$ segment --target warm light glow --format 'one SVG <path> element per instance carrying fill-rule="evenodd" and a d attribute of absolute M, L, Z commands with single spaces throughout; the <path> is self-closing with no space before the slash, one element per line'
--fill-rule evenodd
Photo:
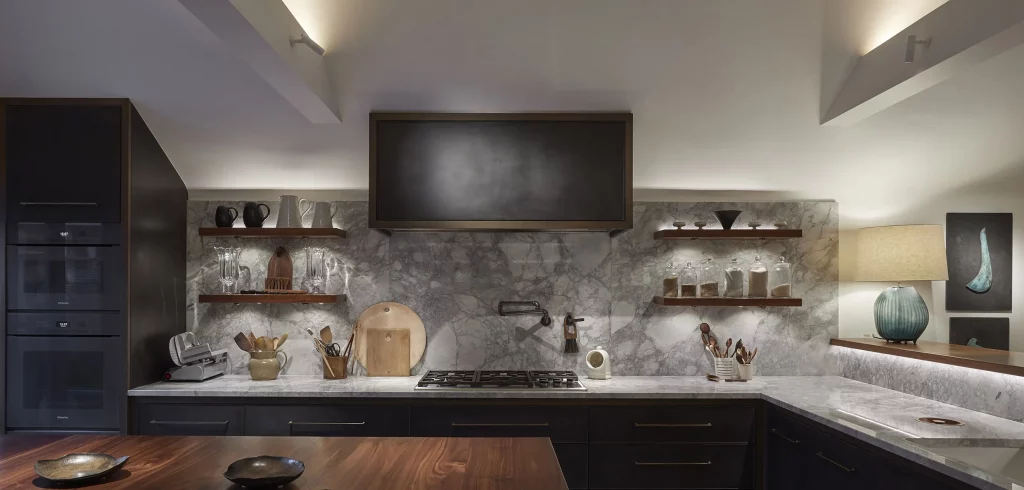
<path fill-rule="evenodd" d="M 282 1 L 305 32 L 307 36 L 319 45 L 327 50 L 328 44 L 327 36 L 329 31 L 328 20 L 317 8 L 317 3 L 309 0 L 282 0 Z"/>
<path fill-rule="evenodd" d="M 876 9 L 868 20 L 867 30 L 864 37 L 865 41 L 861 51 L 862 55 L 869 52 L 893 37 L 923 17 L 948 1 L 949 0 L 901 0 L 899 1 L 890 1 L 876 2 Z"/>

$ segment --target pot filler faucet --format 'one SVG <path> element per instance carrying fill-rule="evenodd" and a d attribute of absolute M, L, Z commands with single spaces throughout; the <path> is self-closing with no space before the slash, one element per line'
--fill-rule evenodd
<path fill-rule="evenodd" d="M 524 315 L 533 314 L 542 314 L 540 322 L 542 326 L 551 326 L 552 320 L 547 310 L 542 308 L 538 301 L 499 301 L 498 308 L 498 312 L 500 316 Z M 519 308 L 529 307 L 529 309 L 519 309 L 507 310 L 508 307 Z"/>

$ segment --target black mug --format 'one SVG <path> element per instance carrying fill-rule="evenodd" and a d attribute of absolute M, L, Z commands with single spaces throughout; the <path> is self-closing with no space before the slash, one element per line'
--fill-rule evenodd
<path fill-rule="evenodd" d="M 269 216 L 270 210 L 266 204 L 251 202 L 247 202 L 243 209 L 243 221 L 246 227 L 253 228 L 262 228 L 263 224 Z M 261 212 L 260 207 L 266 208 L 266 212 Z"/>
<path fill-rule="evenodd" d="M 238 215 L 238 212 L 235 208 L 226 206 L 217 206 L 215 213 L 215 223 L 217 227 L 232 227 L 233 223 L 236 219 Z"/>

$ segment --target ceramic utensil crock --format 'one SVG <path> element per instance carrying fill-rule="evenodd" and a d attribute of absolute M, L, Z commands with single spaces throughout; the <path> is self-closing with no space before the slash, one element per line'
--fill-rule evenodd
<path fill-rule="evenodd" d="M 279 374 L 288 361 L 288 356 L 282 351 L 254 351 L 250 353 L 251 357 L 248 367 L 251 378 L 256 381 L 271 380 L 277 379 Z M 283 355 L 283 361 L 278 358 Z"/>
<path fill-rule="evenodd" d="M 603 350 L 601 346 L 597 346 L 597 348 L 587 353 L 586 357 L 587 373 L 589 378 L 599 380 L 606 380 L 611 378 L 611 372 L 610 359 L 607 351 Z"/>

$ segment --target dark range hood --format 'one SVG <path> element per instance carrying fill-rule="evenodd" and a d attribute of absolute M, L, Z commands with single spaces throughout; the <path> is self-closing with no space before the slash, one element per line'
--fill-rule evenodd
<path fill-rule="evenodd" d="M 396 231 L 606 231 L 614 234 L 632 228 L 632 113 L 515 113 L 491 114 L 447 113 L 376 113 L 370 113 L 370 166 L 369 227 L 387 234 Z"/>

